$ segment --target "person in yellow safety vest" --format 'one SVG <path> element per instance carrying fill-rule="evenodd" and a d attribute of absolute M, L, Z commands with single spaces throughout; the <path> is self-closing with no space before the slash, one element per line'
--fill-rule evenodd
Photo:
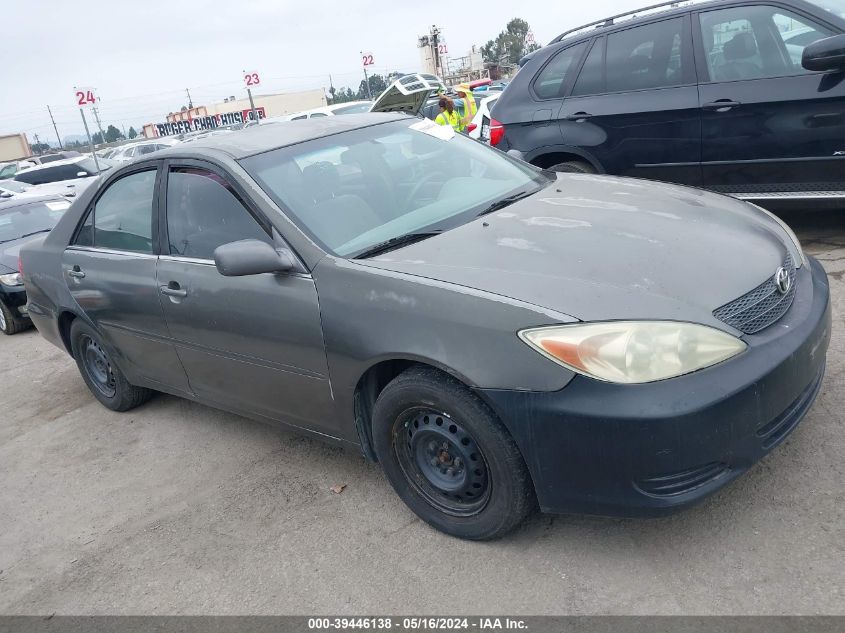
<path fill-rule="evenodd" d="M 435 119 L 435 123 L 439 125 L 450 125 L 456 132 L 460 132 L 460 124 L 461 120 L 458 113 L 454 108 L 452 100 L 447 97 L 441 97 L 438 103 L 440 110 L 440 112 Z"/>
<path fill-rule="evenodd" d="M 464 115 L 461 120 L 461 128 L 459 131 L 464 132 L 475 116 L 477 112 L 477 106 L 471 90 L 468 84 L 464 83 L 457 86 L 456 91 L 458 96 L 463 100 L 464 106 Z"/>

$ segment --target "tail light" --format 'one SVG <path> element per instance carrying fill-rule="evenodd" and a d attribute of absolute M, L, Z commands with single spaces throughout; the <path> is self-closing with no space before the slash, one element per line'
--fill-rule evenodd
<path fill-rule="evenodd" d="M 504 136 L 505 128 L 503 124 L 497 120 L 491 118 L 490 123 L 490 143 L 493 147 L 499 144 Z"/>
<path fill-rule="evenodd" d="M 467 126 L 467 132 L 471 132 L 478 128 L 477 124 L 473 123 L 469 123 Z"/>

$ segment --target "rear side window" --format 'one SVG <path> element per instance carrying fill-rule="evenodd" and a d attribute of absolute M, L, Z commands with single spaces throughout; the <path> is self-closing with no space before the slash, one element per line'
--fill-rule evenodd
<path fill-rule="evenodd" d="M 79 231 L 74 244 L 81 246 L 91 246 L 108 249 L 151 254 L 153 250 L 152 245 L 152 213 L 156 174 L 156 170 L 148 170 L 123 177 L 111 184 L 100 196 Z"/>
<path fill-rule="evenodd" d="M 544 67 L 535 80 L 533 86 L 535 94 L 542 99 L 555 98 L 563 96 L 567 78 L 569 74 L 575 72 L 577 64 L 580 59 L 586 43 L 581 43 L 575 46 L 568 48 L 560 52 Z"/>
<path fill-rule="evenodd" d="M 578 96 L 594 94 L 598 94 L 604 92 L 604 38 L 599 38 L 594 43 L 580 73 L 572 92 L 572 96 Z"/>
<path fill-rule="evenodd" d="M 753 5 L 700 13 L 703 48 L 711 81 L 719 82 L 757 79 L 807 73 L 800 63 L 804 48 L 815 41 L 833 35 L 831 30 L 781 8 L 763 5 Z"/>
<path fill-rule="evenodd" d="M 683 59 L 683 18 L 679 17 L 628 29 L 608 36 L 606 58 L 606 92 L 615 92 L 670 87 L 684 84 Z"/>
<path fill-rule="evenodd" d="M 74 164 L 70 164 L 25 171 L 19 173 L 15 175 L 15 180 L 34 185 L 44 184 L 77 178 L 77 173 L 85 170 Z"/>
<path fill-rule="evenodd" d="M 272 241 L 267 233 L 249 212 L 231 186 L 221 177 L 210 171 L 194 168 L 175 168 L 169 173 L 167 189 L 167 223 L 170 255 L 209 260 L 213 259 L 214 250 L 223 244 L 246 239 L 258 239 L 272 245 Z"/>

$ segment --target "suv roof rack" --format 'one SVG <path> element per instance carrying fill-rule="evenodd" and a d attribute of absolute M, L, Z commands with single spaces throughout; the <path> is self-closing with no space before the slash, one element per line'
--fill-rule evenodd
<path fill-rule="evenodd" d="M 569 36 L 588 30 L 592 28 L 597 29 L 604 28 L 615 25 L 621 18 L 634 19 L 640 17 L 645 13 L 679 8 L 702 2 L 709 2 L 713 0 L 668 0 L 663 2 L 601 19 L 575 28 L 565 32 L 553 39 L 549 44 L 558 42 Z"/>

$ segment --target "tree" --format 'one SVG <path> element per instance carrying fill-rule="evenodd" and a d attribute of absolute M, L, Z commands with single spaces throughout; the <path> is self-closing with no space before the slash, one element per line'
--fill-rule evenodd
<path fill-rule="evenodd" d="M 50 150 L 50 145 L 46 143 L 35 143 L 30 145 L 31 150 L 34 155 L 39 155 Z"/>
<path fill-rule="evenodd" d="M 96 132 L 90 136 L 94 145 L 98 145 L 104 143 L 103 138 L 100 132 Z"/>
<path fill-rule="evenodd" d="M 112 125 L 108 125 L 108 126 L 105 132 L 105 138 L 107 143 L 112 143 L 123 138 L 123 136 L 119 129 Z"/>
<path fill-rule="evenodd" d="M 368 75 L 367 83 L 363 79 L 360 83 L 357 95 L 357 99 L 361 100 L 369 98 L 367 90 L 367 84 L 369 84 L 370 94 L 374 99 L 387 89 L 387 83 L 381 75 L 378 74 Z"/>
<path fill-rule="evenodd" d="M 129 139 L 133 139 L 137 137 L 138 133 L 131 125 L 128 131 L 128 137 Z"/>
<path fill-rule="evenodd" d="M 521 58 L 531 52 L 540 48 L 536 43 L 526 44 L 526 38 L 530 28 L 526 21 L 519 18 L 514 18 L 506 25 L 506 29 L 500 33 L 496 38 L 487 42 L 481 49 L 482 55 L 485 61 L 495 64 L 516 66 Z"/>

